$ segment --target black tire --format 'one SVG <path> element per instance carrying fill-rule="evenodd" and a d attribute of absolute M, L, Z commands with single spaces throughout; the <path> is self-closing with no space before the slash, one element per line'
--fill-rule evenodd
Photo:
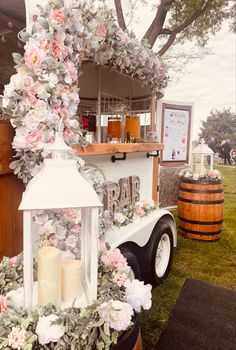
<path fill-rule="evenodd" d="M 146 246 L 144 247 L 142 268 L 142 277 L 146 283 L 150 283 L 154 287 L 162 283 L 167 277 L 169 273 L 171 266 L 173 254 L 173 237 L 171 227 L 166 223 L 161 222 L 156 225 L 148 242 Z"/>
<path fill-rule="evenodd" d="M 119 248 L 121 252 L 125 257 L 127 260 L 128 264 L 130 267 L 132 271 L 131 272 L 131 280 L 133 276 L 133 278 L 140 279 L 141 275 L 140 269 L 139 262 L 136 256 L 130 251 L 128 247 L 121 247 Z"/>

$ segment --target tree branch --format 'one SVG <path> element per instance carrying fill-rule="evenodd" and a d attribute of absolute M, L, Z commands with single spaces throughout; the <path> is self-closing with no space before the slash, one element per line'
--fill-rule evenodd
<path fill-rule="evenodd" d="M 158 36 L 162 33 L 163 29 L 163 27 L 168 11 L 168 7 L 176 0 L 161 0 L 161 2 L 157 10 L 156 15 L 153 21 L 145 34 L 143 38 L 147 40 L 152 48 Z"/>
<path fill-rule="evenodd" d="M 122 7 L 121 0 L 114 0 L 117 16 L 119 26 L 124 32 L 127 29 L 123 13 L 123 11 Z"/>
<path fill-rule="evenodd" d="M 158 54 L 161 56 L 166 52 L 173 43 L 175 41 L 177 34 L 184 30 L 185 29 L 190 25 L 206 11 L 210 4 L 211 4 L 212 0 L 208 0 L 206 4 L 200 9 L 196 10 L 193 14 L 182 23 L 174 29 L 172 30 L 170 35 L 167 41 L 159 51 Z"/>

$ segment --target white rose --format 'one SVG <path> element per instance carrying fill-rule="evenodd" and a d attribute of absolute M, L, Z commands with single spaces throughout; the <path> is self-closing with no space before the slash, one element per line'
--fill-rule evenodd
<path fill-rule="evenodd" d="M 110 327 L 118 331 L 126 330 L 129 327 L 133 313 L 133 309 L 129 303 L 118 301 L 120 300 L 110 300 L 109 302 L 105 302 L 100 305 L 97 309 L 98 312 L 101 318 L 105 320 L 108 323 Z"/>
<path fill-rule="evenodd" d="M 149 309 L 151 306 L 151 297 L 152 299 L 151 291 L 152 287 L 150 284 L 144 285 L 144 282 L 136 279 L 135 279 L 131 281 L 127 280 L 124 285 L 126 289 L 125 291 L 126 297 L 126 301 L 133 307 L 136 312 L 140 312 L 142 307 L 145 309 Z"/>
<path fill-rule="evenodd" d="M 15 87 L 14 87 L 13 83 L 8 83 L 10 84 L 5 85 L 4 89 L 4 93 L 5 97 L 11 97 L 14 91 L 15 91 Z"/>
<path fill-rule="evenodd" d="M 38 336 L 38 340 L 41 345 L 43 345 L 47 344 L 51 342 L 57 342 L 64 334 L 64 329 L 63 325 L 53 324 L 51 323 L 56 321 L 60 318 L 56 315 L 54 314 L 50 314 L 52 315 L 39 317 L 39 319 L 36 328 L 36 333 Z"/>
<path fill-rule="evenodd" d="M 24 307 L 24 288 L 22 287 L 19 288 L 11 291 L 6 294 L 7 299 L 10 301 L 15 309 L 18 310 Z"/>
<path fill-rule="evenodd" d="M 53 88 L 57 85 L 58 81 L 58 78 L 56 74 L 54 73 L 50 73 L 49 76 L 49 85 L 52 89 Z"/>
<path fill-rule="evenodd" d="M 44 211 L 37 211 L 36 215 L 35 216 L 35 221 L 37 225 L 42 225 L 46 223 L 49 219 L 48 214 Z"/>
<path fill-rule="evenodd" d="M 23 123 L 26 127 L 29 130 L 33 131 L 38 128 L 39 123 L 43 121 L 44 117 L 44 115 L 39 111 L 32 109 L 26 115 L 23 121 Z"/>
<path fill-rule="evenodd" d="M 23 149 L 27 147 L 26 140 L 27 132 L 25 128 L 24 127 L 20 127 L 16 129 L 16 134 L 15 136 L 12 144 L 14 149 L 19 149 L 23 148 Z"/>
<path fill-rule="evenodd" d="M 66 227 L 62 225 L 58 225 L 56 229 L 56 234 L 59 240 L 61 240 L 65 239 L 67 231 L 67 228 Z"/>
<path fill-rule="evenodd" d="M 12 76 L 10 80 L 10 81 L 14 86 L 16 90 L 22 89 L 23 87 L 23 85 L 22 76 L 18 74 L 16 74 Z"/>
<path fill-rule="evenodd" d="M 50 233 L 55 233 L 56 229 L 56 226 L 54 221 L 53 220 L 49 220 L 44 224 L 44 228 L 47 233 L 52 234 Z"/>
<path fill-rule="evenodd" d="M 5 97 L 4 97 L 2 99 L 2 106 L 3 108 L 7 108 L 9 103 L 9 98 Z"/>
<path fill-rule="evenodd" d="M 125 215 L 123 213 L 117 212 L 116 212 L 114 216 L 114 219 L 120 224 L 124 223 L 126 219 Z"/>
<path fill-rule="evenodd" d="M 141 208 L 143 208 L 144 204 L 142 201 L 137 201 L 136 203 L 135 201 L 135 206 L 137 206 Z"/>
<path fill-rule="evenodd" d="M 79 122 L 77 120 L 73 119 L 71 120 L 69 120 L 70 127 L 75 128 L 73 129 L 77 129 L 79 126 Z"/>
<path fill-rule="evenodd" d="M 34 109 L 39 112 L 45 114 L 47 111 L 47 105 L 45 101 L 41 100 L 39 100 L 39 102 L 38 100 L 34 106 Z"/>
<path fill-rule="evenodd" d="M 200 175 L 196 173 L 196 174 L 193 175 L 193 180 L 198 180 L 200 176 Z"/>

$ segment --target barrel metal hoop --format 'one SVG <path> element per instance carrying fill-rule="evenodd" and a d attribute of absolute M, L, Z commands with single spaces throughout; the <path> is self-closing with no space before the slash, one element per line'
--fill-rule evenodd
<path fill-rule="evenodd" d="M 178 189 L 184 192 L 198 193 L 205 194 L 219 193 L 223 193 L 223 189 L 213 190 L 201 190 L 193 189 L 182 187 L 181 187 Z"/>
<path fill-rule="evenodd" d="M 195 200 L 183 198 L 178 196 L 178 200 L 184 202 L 195 204 L 201 204 L 205 205 L 214 204 L 223 204 L 224 202 L 224 200 L 209 201 L 205 201 Z"/>
<path fill-rule="evenodd" d="M 221 230 L 213 232 L 204 232 L 191 230 L 184 228 L 181 226 L 178 227 L 183 231 L 183 232 L 195 234 L 208 236 L 209 235 L 216 235 L 221 233 L 223 231 Z"/>
<path fill-rule="evenodd" d="M 193 224 L 208 225 L 212 225 L 219 224 L 223 223 L 224 220 L 214 221 L 215 222 L 211 221 L 199 221 L 191 220 L 184 218 L 180 216 L 178 216 L 179 220 L 189 223 Z"/>

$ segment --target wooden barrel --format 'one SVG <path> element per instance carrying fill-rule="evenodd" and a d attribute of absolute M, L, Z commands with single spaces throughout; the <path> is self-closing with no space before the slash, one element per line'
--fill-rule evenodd
<path fill-rule="evenodd" d="M 210 181 L 204 180 L 194 180 L 182 179 L 180 183 L 178 195 L 178 209 L 179 227 L 185 237 L 193 239 L 208 241 L 214 241 L 220 239 L 222 230 L 224 211 L 224 197 L 223 186 L 221 180 Z"/>
<path fill-rule="evenodd" d="M 133 324 L 131 328 L 127 331 L 122 334 L 119 338 L 117 344 L 112 346 L 110 350 L 142 350 L 142 340 L 141 336 L 139 320 L 137 315 L 136 313 L 133 319 Z"/>

